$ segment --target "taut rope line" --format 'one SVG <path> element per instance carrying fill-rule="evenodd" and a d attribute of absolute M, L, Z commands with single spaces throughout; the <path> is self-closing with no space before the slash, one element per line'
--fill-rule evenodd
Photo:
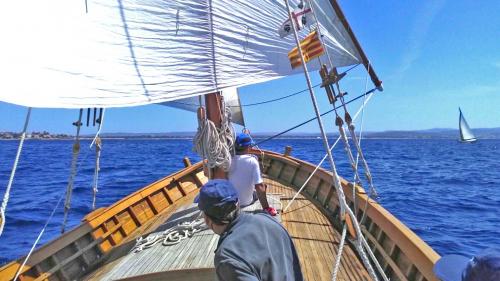
<path fill-rule="evenodd" d="M 339 176 L 338 176 L 335 165 L 326 134 L 324 129 L 316 100 L 305 61 L 298 36 L 295 24 L 289 6 L 288 0 L 285 0 L 286 7 L 290 21 L 292 26 L 297 47 L 301 59 L 305 77 L 307 82 L 311 99 L 321 133 L 325 150 L 326 150 L 332 170 L 334 185 L 338 195 L 340 204 L 341 217 L 345 218 L 345 211 L 351 217 L 358 236 L 358 241 L 362 234 L 356 218 L 354 214 L 347 204 L 340 182 Z M 366 268 L 373 280 L 377 281 L 378 279 L 376 274 L 366 255 L 365 250 L 361 247 L 357 247 L 359 253 Z"/>
<path fill-rule="evenodd" d="M 34 250 L 39 241 L 43 235 L 49 223 L 53 217 L 56 211 L 62 200 L 64 194 L 62 194 L 59 199 L 57 203 L 53 209 L 49 217 L 46 222 L 35 241 L 32 246 L 28 254 L 21 265 L 18 269 L 15 276 L 13 280 L 16 281 L 19 276 L 23 268 L 27 262 Z"/>
<path fill-rule="evenodd" d="M 287 205 L 283 211 L 283 213 L 287 211 L 287 210 L 296 198 L 302 191 L 321 166 L 328 156 L 328 154 L 325 154 L 321 161 L 317 164 L 315 168 L 311 174 L 306 180 L 303 184 L 301 188 L 297 191 L 293 197 Z M 358 110 L 354 117 L 354 121 L 358 116 L 361 111 L 362 112 L 363 109 L 366 105 L 372 96 L 372 93 L 368 95 L 368 96 Z M 339 136 L 334 143 L 330 148 L 331 152 L 336 145 L 337 145 L 341 138 L 340 136 Z M 353 194 L 355 194 L 354 191 Z"/>
<path fill-rule="evenodd" d="M 0 210 L 1 221 L 0 224 L 0 237 L 3 232 L 4 227 L 6 218 L 5 214 L 7 206 L 10 196 L 10 192 L 13 182 L 17 168 L 24 142 L 26 134 L 26 132 L 29 122 L 32 108 L 29 106 L 25 121 L 25 122 L 17 151 L 16 156 L 8 183 L 6 189 Z"/>
<path fill-rule="evenodd" d="M 256 143 L 259 145 L 263 143 L 273 139 L 291 131 L 317 119 L 319 117 L 313 117 L 301 123 L 281 132 L 267 138 Z M 374 88 L 346 102 L 346 104 L 352 103 L 353 102 L 370 94 L 375 93 L 376 89 L 378 88 Z M 334 111 L 334 109 L 331 109 L 321 114 L 320 117 L 327 115 Z M 342 106 L 339 106 L 335 108 L 338 109 Z"/>
<path fill-rule="evenodd" d="M 68 216 L 71 205 L 71 200 L 72 192 L 74 181 L 76 174 L 77 161 L 80 149 L 80 129 L 82 125 L 81 121 L 82 117 L 83 109 L 80 109 L 79 114 L 79 118 L 77 122 L 73 123 L 77 128 L 77 132 L 75 137 L 75 141 L 73 145 L 72 156 L 70 175 L 68 183 L 66 192 L 66 196 L 64 208 L 64 215 L 63 222 L 61 228 L 61 233 L 65 233 L 65 228 L 67 221 Z"/>
<path fill-rule="evenodd" d="M 347 123 L 349 132 L 354 143 L 359 157 L 360 158 L 364 168 L 365 176 L 368 182 L 370 189 L 370 193 L 377 197 L 377 194 L 373 182 L 372 176 L 363 152 L 355 132 L 355 127 L 352 122 L 352 118 L 348 112 L 347 107 L 342 94 L 340 88 L 338 81 L 335 83 L 339 94 L 341 103 L 345 113 L 345 122 Z"/>
<path fill-rule="evenodd" d="M 98 130 L 93 140 L 90 145 L 90 149 L 95 143 L 96 147 L 96 153 L 95 168 L 94 172 L 92 190 L 93 190 L 92 209 L 95 209 L 96 197 L 98 190 L 98 180 L 100 168 L 100 159 L 102 147 L 102 141 L 100 137 L 100 133 L 102 128 L 102 125 L 104 121 L 104 117 L 105 109 L 102 109 L 98 123 L 99 123 Z"/>

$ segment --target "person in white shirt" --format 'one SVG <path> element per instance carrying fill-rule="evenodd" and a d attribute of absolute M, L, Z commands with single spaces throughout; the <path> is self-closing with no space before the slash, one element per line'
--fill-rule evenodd
<path fill-rule="evenodd" d="M 241 208 L 253 204 L 258 199 L 266 212 L 274 217 L 277 213 L 276 209 L 270 206 L 267 200 L 266 193 L 266 186 L 263 182 L 258 161 L 256 156 L 250 154 L 250 149 L 254 144 L 252 139 L 248 134 L 242 133 L 236 137 L 235 145 L 237 154 L 232 159 L 229 174 L 229 180 L 238 192 L 238 197 Z M 257 198 L 254 197 L 254 190 L 256 195 Z"/>

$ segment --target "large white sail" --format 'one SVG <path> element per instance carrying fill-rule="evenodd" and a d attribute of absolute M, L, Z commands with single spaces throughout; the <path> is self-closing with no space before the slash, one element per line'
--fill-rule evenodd
<path fill-rule="evenodd" d="M 0 101 L 31 107 L 74 108 L 91 107 L 120 107 L 165 102 L 208 93 L 227 88 L 261 82 L 300 72 L 300 69 L 292 70 L 286 54 L 295 45 L 292 35 L 281 39 L 277 30 L 287 18 L 284 2 L 273 0 L 248 1 L 226 0 L 119 0 L 113 1 L 91 0 L 23 0 L 17 1 L 4 1 L 0 6 L 0 32 L 2 39 L 0 46 Z M 352 39 L 328 0 L 313 0 L 312 4 L 320 21 L 320 29 L 329 53 L 335 66 L 345 66 L 361 63 L 361 56 Z M 309 69 L 318 69 L 318 63 L 314 60 Z M 291 0 L 292 5 L 297 8 L 298 0 Z M 301 33 L 308 33 L 308 29 L 304 28 Z"/>
<path fill-rule="evenodd" d="M 462 113 L 460 107 L 459 109 L 460 114 L 459 119 L 459 124 L 460 136 L 460 140 L 464 142 L 471 142 L 476 141 L 476 138 L 472 132 L 469 126 Z"/>

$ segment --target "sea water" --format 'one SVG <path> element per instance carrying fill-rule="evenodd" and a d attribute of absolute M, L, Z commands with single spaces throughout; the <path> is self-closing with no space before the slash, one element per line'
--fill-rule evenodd
<path fill-rule="evenodd" d="M 361 141 L 381 204 L 431 246 L 441 255 L 455 253 L 470 256 L 485 248 L 500 245 L 500 140 L 482 140 L 472 144 L 463 144 L 453 140 L 409 140 L 367 139 Z M 62 199 L 39 244 L 45 243 L 59 236 L 63 215 L 63 202 L 70 171 L 72 141 L 53 140 L 49 141 L 26 140 L 11 193 L 4 232 L 0 239 L 0 265 L 27 253 L 59 200 Z M 194 162 L 200 160 L 192 151 L 192 141 L 187 139 L 108 140 L 104 139 L 101 157 L 97 199 L 97 207 L 107 206 L 142 187 L 182 168 L 182 158 L 188 156 Z M 67 230 L 77 226 L 83 217 L 92 210 L 92 182 L 95 164 L 95 150 L 89 148 L 90 141 L 82 141 Z M 324 148 L 320 139 L 277 139 L 262 144 L 261 148 L 281 152 L 288 145 L 293 147 L 292 155 L 317 165 L 324 155 Z M 0 195 L 3 196 L 18 145 L 18 141 L 0 141 Z M 350 180 L 354 177 L 341 143 L 333 150 L 339 174 Z"/>

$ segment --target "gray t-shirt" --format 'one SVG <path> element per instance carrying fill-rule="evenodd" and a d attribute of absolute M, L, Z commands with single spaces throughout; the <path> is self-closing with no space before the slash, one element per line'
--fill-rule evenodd
<path fill-rule="evenodd" d="M 224 234 L 221 235 L 215 254 L 215 263 L 216 273 L 220 281 L 302 281 L 303 279 L 299 260 L 292 239 L 282 225 L 273 218 L 267 214 L 262 213 L 252 214 L 241 213 L 235 221 L 233 221 Z"/>

